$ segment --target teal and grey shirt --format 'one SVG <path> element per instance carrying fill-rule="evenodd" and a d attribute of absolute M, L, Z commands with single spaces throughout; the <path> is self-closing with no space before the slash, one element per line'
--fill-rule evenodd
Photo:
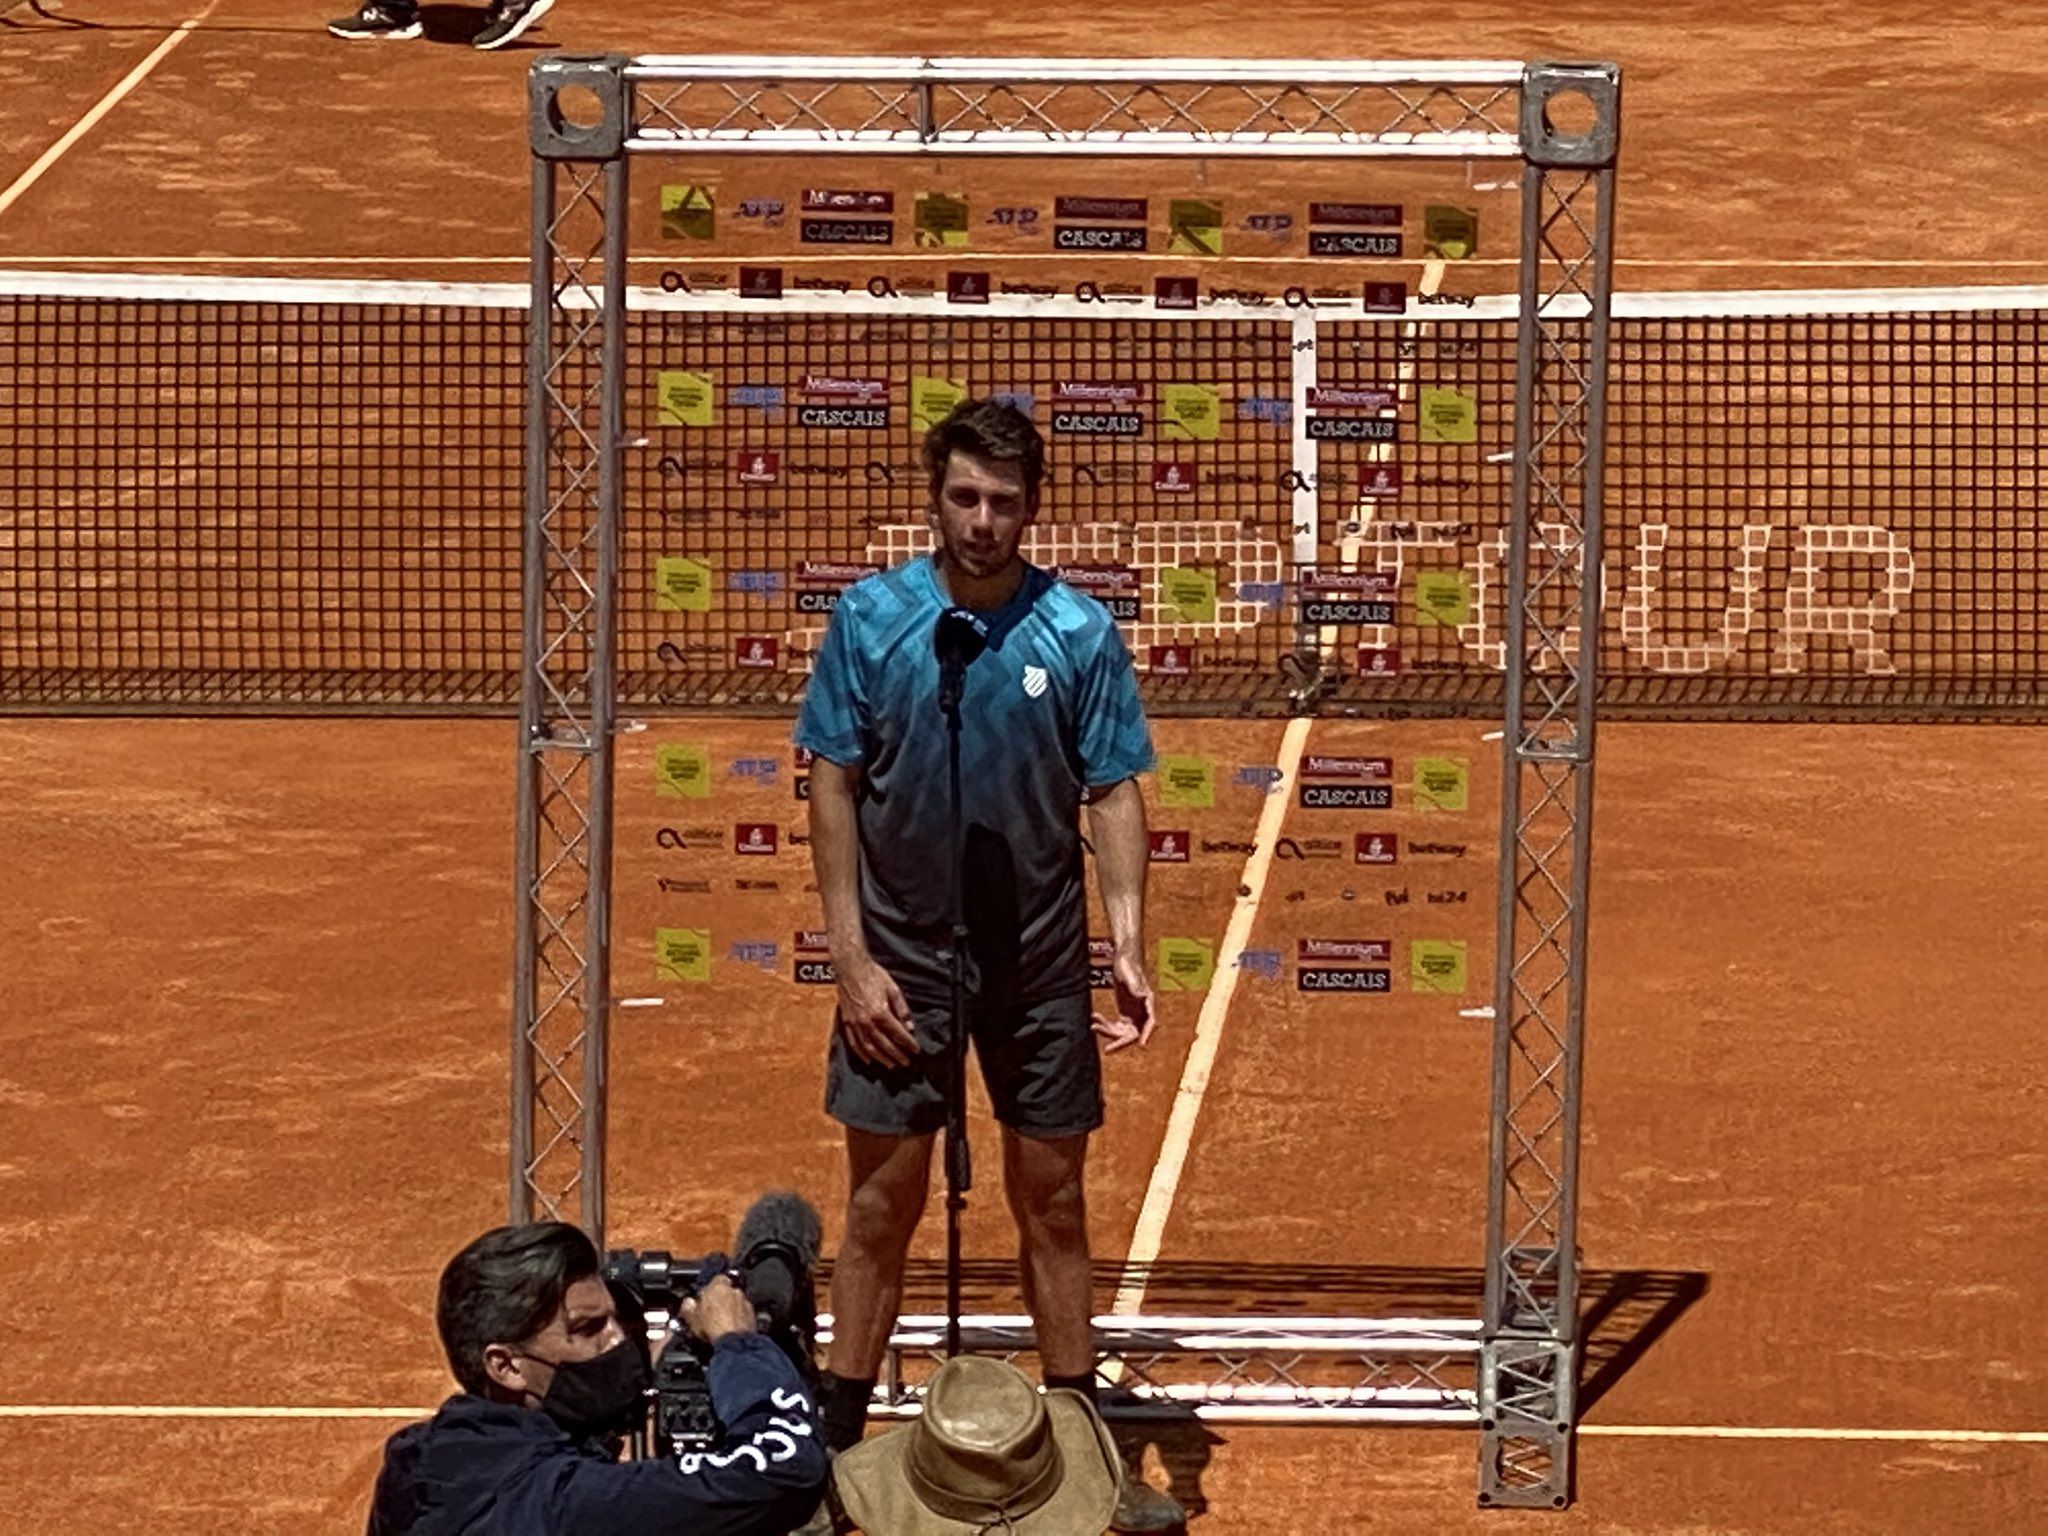
<path fill-rule="evenodd" d="M 965 672 L 961 758 L 967 924 L 981 996 L 1023 1002 L 1087 990 L 1087 949 L 1079 812 L 1084 790 L 1107 787 L 1153 767 L 1153 752 L 1129 653 L 1105 607 L 1028 564 L 1016 595 L 1000 609 L 979 614 L 989 628 L 987 649 Z M 949 985 L 943 954 L 949 922 L 947 732 L 939 707 L 934 628 L 950 603 L 930 557 L 921 557 L 850 587 L 834 610 L 794 732 L 796 743 L 830 762 L 863 770 L 857 801 L 862 909 L 869 951 L 914 1001 L 943 1002 Z"/>

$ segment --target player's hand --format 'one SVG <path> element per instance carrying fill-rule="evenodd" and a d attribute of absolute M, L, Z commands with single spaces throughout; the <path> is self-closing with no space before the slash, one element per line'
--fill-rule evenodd
<path fill-rule="evenodd" d="M 901 1068 L 909 1065 L 918 1055 L 917 1041 L 911 1027 L 912 1013 L 898 985 L 872 957 L 864 955 L 838 968 L 838 1020 L 850 1049 L 862 1059 L 885 1067 Z"/>
<path fill-rule="evenodd" d="M 1104 1054 L 1112 1054 L 1133 1045 L 1142 1047 L 1148 1043 L 1155 1026 L 1152 991 L 1145 974 L 1141 955 L 1135 951 L 1118 947 L 1112 969 L 1113 988 L 1117 1007 L 1115 1016 L 1094 1015 L 1093 1026 Z"/>
<path fill-rule="evenodd" d="M 716 1344 L 721 1338 L 734 1334 L 750 1334 L 757 1331 L 758 1321 L 753 1304 L 728 1276 L 720 1275 L 704 1286 L 694 1295 L 682 1301 L 678 1310 L 680 1319 L 690 1332 L 707 1344 Z"/>

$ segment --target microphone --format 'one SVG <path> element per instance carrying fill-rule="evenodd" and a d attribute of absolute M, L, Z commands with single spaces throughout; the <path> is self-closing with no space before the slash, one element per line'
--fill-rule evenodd
<path fill-rule="evenodd" d="M 784 1191 L 767 1193 L 756 1200 L 743 1217 L 734 1240 L 737 1267 L 747 1275 L 747 1294 L 769 1330 L 787 1326 L 793 1318 L 808 1327 L 812 1311 L 811 1279 L 822 1244 L 822 1221 L 816 1209 L 799 1194 Z"/>
<path fill-rule="evenodd" d="M 934 632 L 934 644 L 940 667 L 939 704 L 949 714 L 958 710 L 963 693 L 965 671 L 987 646 L 988 628 L 985 622 L 971 610 L 953 606 L 940 615 Z"/>

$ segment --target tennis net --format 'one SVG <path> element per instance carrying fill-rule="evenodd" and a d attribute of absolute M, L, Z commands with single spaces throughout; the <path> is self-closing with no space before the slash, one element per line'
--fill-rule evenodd
<path fill-rule="evenodd" d="M 1051 484 L 1028 553 L 1107 601 L 1124 622 L 1154 707 L 1192 713 L 1279 711 L 1298 698 L 1304 646 L 1329 669 L 1320 707 L 1348 712 L 1487 713 L 1501 700 L 1515 341 L 1508 300 L 1443 301 L 1385 317 L 1290 310 L 1239 289 L 1186 315 L 1082 308 L 1055 296 L 1007 296 L 969 316 L 924 299 L 818 294 L 777 308 L 714 295 L 635 291 L 630 317 L 620 690 L 629 708 L 791 709 L 832 603 L 845 582 L 924 547 L 916 429 L 963 392 L 1012 395 L 1050 431 Z M 514 286 L 44 276 L 0 273 L 0 707 L 16 710 L 510 710 L 519 688 L 525 290 Z M 1619 296 L 1611 336 L 1602 701 L 1615 713 L 1668 717 L 2036 718 L 2044 713 L 2040 493 L 2044 289 Z"/>

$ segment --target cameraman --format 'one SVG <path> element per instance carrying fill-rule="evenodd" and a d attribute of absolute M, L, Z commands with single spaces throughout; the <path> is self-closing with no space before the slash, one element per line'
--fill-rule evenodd
<path fill-rule="evenodd" d="M 810 1396 L 792 1362 L 771 1339 L 757 1332 L 754 1304 L 722 1275 L 680 1306 L 681 1323 L 711 1347 L 708 1380 L 713 1406 L 727 1433 L 717 1450 L 652 1460 L 618 1461 L 619 1441 L 644 1421 L 651 1378 L 645 1353 L 622 1326 L 591 1241 L 576 1226 L 547 1222 L 497 1228 L 467 1246 L 440 1277 L 437 1328 L 453 1373 L 463 1388 L 430 1421 L 403 1429 L 389 1440 L 367 1528 L 373 1536 L 784 1536 L 818 1510 L 829 1468 Z"/>

